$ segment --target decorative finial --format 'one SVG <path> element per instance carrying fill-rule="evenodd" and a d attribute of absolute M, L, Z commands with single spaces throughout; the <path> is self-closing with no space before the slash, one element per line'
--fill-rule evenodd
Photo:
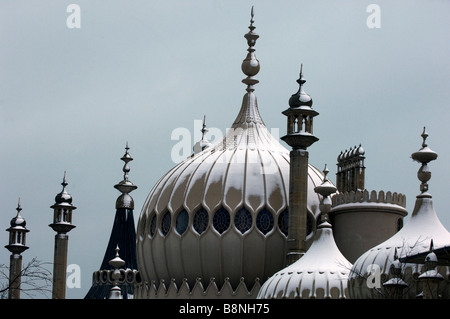
<path fill-rule="evenodd" d="M 115 258 L 114 258 L 108 262 L 114 269 L 111 277 L 114 281 L 114 285 L 111 289 L 110 292 L 109 299 L 122 299 L 121 292 L 121 290 L 118 284 L 120 277 L 121 277 L 119 268 L 126 264 L 124 260 L 120 258 L 119 253 L 119 246 L 117 245 L 115 250 L 116 252 Z"/>
<path fill-rule="evenodd" d="M 120 159 L 125 163 L 123 167 L 124 176 L 124 180 L 113 186 L 117 189 L 123 194 L 116 199 L 116 209 L 123 208 L 134 209 L 134 202 L 131 196 L 128 194 L 138 187 L 129 181 L 129 177 L 130 167 L 128 163 L 133 160 L 129 153 L 129 149 L 128 142 L 126 142 L 125 153 Z"/>
<path fill-rule="evenodd" d="M 253 85 L 259 83 L 259 81 L 253 78 L 258 73 L 260 69 L 260 65 L 258 60 L 255 55 L 254 51 L 255 51 L 254 47 L 256 43 L 256 41 L 260 36 L 254 32 L 255 26 L 253 25 L 254 21 L 254 9 L 252 6 L 251 15 L 250 26 L 248 27 L 250 31 L 243 36 L 247 39 L 247 43 L 250 48 L 247 49 L 248 53 L 246 57 L 242 63 L 241 68 L 244 74 L 248 77 L 242 80 L 243 83 L 247 84 L 247 92 L 254 91 Z"/>
<path fill-rule="evenodd" d="M 420 188 L 421 192 L 420 196 L 431 197 L 431 195 L 427 193 L 428 189 L 428 185 L 427 183 L 431 177 L 431 172 L 427 165 L 430 161 L 435 160 L 438 156 L 438 154 L 430 149 L 426 142 L 428 135 L 425 126 L 421 135 L 423 139 L 422 148 L 418 151 L 412 154 L 412 159 L 422 164 L 417 174 L 418 178 L 421 182 Z"/>
<path fill-rule="evenodd" d="M 330 195 L 336 192 L 336 188 L 329 180 L 327 176 L 329 172 L 326 163 L 323 171 L 324 175 L 322 184 L 314 188 L 314 191 L 322 196 L 322 200 L 319 207 L 321 214 L 321 218 L 320 227 L 332 227 L 329 223 L 328 214 L 331 210 L 331 204 L 332 204 L 331 200 Z"/>
<path fill-rule="evenodd" d="M 63 182 L 60 184 L 65 188 L 68 184 L 66 178 L 66 171 L 64 171 Z"/>
<path fill-rule="evenodd" d="M 21 210 L 22 210 L 20 202 L 20 196 L 18 199 L 17 209 L 16 207 L 17 215 L 18 217 L 19 215 Z"/>
<path fill-rule="evenodd" d="M 202 132 L 202 136 L 201 140 L 195 143 L 193 147 L 194 154 L 201 152 L 207 148 L 208 148 L 212 145 L 211 144 L 205 137 L 206 132 L 208 132 L 208 130 L 206 127 L 206 115 L 204 115 L 202 127 L 201 132 Z"/>
<path fill-rule="evenodd" d="M 206 115 L 204 115 L 202 127 L 201 133 L 202 131 L 202 139 L 203 141 L 206 132 L 208 132 L 207 128 L 206 127 Z"/>

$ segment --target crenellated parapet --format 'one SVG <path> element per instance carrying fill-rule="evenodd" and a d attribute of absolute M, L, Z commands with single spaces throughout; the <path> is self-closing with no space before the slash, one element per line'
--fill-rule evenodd
<path fill-rule="evenodd" d="M 233 288 L 228 278 L 226 278 L 220 288 L 215 278 L 211 278 L 208 284 L 204 285 L 201 279 L 197 278 L 194 284 L 190 285 L 185 277 L 181 285 L 177 285 L 174 279 L 167 283 L 163 280 L 160 280 L 158 284 L 154 279 L 150 283 L 144 282 L 135 285 L 134 292 L 135 292 L 134 299 L 195 299 L 208 298 L 213 299 L 217 298 L 226 299 L 256 299 L 256 298 L 261 287 L 258 277 L 252 287 L 248 287 L 245 282 L 244 278 L 242 278 L 237 286 Z"/>
<path fill-rule="evenodd" d="M 400 193 L 388 191 L 386 193 L 382 190 L 378 192 L 373 189 L 369 194 L 369 190 L 360 191 L 362 190 L 353 191 L 340 193 L 332 197 L 332 203 L 333 207 L 344 204 L 369 203 L 374 203 L 391 204 L 400 206 L 404 208 L 406 207 L 406 196 Z"/>

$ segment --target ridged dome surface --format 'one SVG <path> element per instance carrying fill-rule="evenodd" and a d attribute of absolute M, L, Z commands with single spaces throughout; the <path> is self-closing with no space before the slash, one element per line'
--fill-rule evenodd
<path fill-rule="evenodd" d="M 137 249 L 139 268 L 144 281 L 154 280 L 158 283 L 162 278 L 167 282 L 174 279 L 180 284 L 185 277 L 192 285 L 197 277 L 207 283 L 213 276 L 219 284 L 228 278 L 233 286 L 237 285 L 243 276 L 247 285 L 252 285 L 257 278 L 264 280 L 283 267 L 285 258 L 289 185 L 289 152 L 268 130 L 260 117 L 255 94 L 250 91 L 244 95 L 241 109 L 234 123 L 222 141 L 187 159 L 173 168 L 158 181 L 146 199 L 139 219 L 137 233 Z M 309 173 L 308 213 L 313 226 L 318 213 L 319 197 L 314 191 L 314 187 L 321 184 L 324 175 L 310 164 Z"/>
<path fill-rule="evenodd" d="M 441 223 L 436 214 L 431 197 L 421 197 L 417 198 L 415 207 L 410 219 L 402 229 L 389 239 L 369 250 L 356 260 L 350 273 L 348 286 L 350 298 L 385 298 L 386 296 L 367 284 L 367 276 L 374 273 L 375 269 L 379 268 L 380 271 L 381 283 L 387 281 L 391 276 L 390 271 L 396 249 L 400 258 L 414 255 L 420 252 L 428 251 L 430 245 L 430 241 L 433 240 L 435 249 L 450 244 L 450 234 Z M 423 271 L 423 264 L 403 263 L 402 268 L 404 279 L 410 286 L 405 297 L 414 298 L 421 293 L 420 288 L 415 286 L 418 285 L 417 278 Z M 450 278 L 450 267 L 441 267 L 440 270 L 445 278 Z M 449 294 L 450 286 L 445 293 Z"/>
<path fill-rule="evenodd" d="M 287 267 L 279 271 L 266 281 L 261 288 L 258 297 L 260 299 L 282 299 L 286 298 L 325 299 L 333 299 L 348 298 L 347 287 L 347 281 L 352 265 L 340 252 L 335 243 L 332 230 L 331 225 L 327 223 L 322 223 L 316 233 L 310 247 L 303 257 Z"/>

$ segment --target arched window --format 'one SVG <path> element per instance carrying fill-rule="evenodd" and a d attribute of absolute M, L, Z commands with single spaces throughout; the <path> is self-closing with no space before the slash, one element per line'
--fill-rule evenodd
<path fill-rule="evenodd" d="M 218 209 L 214 215 L 213 220 L 213 225 L 215 229 L 216 230 L 221 234 L 227 230 L 229 228 L 231 220 L 230 215 L 228 211 L 222 207 L 223 208 Z"/>
<path fill-rule="evenodd" d="M 207 228 L 208 226 L 209 220 L 209 216 L 207 212 L 204 208 L 200 208 L 195 214 L 193 220 L 193 226 L 197 233 L 201 235 Z"/>
<path fill-rule="evenodd" d="M 165 236 L 169 233 L 171 226 L 171 215 L 169 211 L 166 211 L 166 212 L 163 216 L 160 227 L 163 236 Z"/>
<path fill-rule="evenodd" d="M 259 231 L 263 233 L 264 235 L 268 233 L 273 229 L 274 223 L 274 219 L 272 214 L 266 209 L 262 209 L 258 214 L 256 218 L 256 225 Z"/>
<path fill-rule="evenodd" d="M 187 229 L 189 221 L 189 216 L 186 210 L 183 209 L 183 210 L 179 212 L 176 221 L 176 231 L 179 233 L 177 234 L 183 235 L 184 233 Z"/>
<path fill-rule="evenodd" d="M 252 224 L 252 216 L 250 212 L 244 208 L 241 208 L 236 214 L 234 220 L 235 227 L 243 234 L 249 230 L 251 228 Z"/>
<path fill-rule="evenodd" d="M 150 235 L 152 238 L 155 234 L 156 230 L 156 213 L 153 213 L 153 216 L 151 217 L 150 228 Z"/>
<path fill-rule="evenodd" d="M 278 227 L 283 234 L 287 237 L 288 235 L 288 219 L 289 215 L 287 210 L 285 210 L 279 214 L 278 221 Z"/>

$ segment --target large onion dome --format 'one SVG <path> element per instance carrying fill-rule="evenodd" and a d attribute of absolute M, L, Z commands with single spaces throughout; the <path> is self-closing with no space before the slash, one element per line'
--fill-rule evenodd
<path fill-rule="evenodd" d="M 450 245 L 450 234 L 441 223 L 434 209 L 432 197 L 428 192 L 428 181 L 431 177 L 431 172 L 426 164 L 437 158 L 437 154 L 428 147 L 426 143 L 427 134 L 424 129 L 422 136 L 423 140 L 422 148 L 411 155 L 414 160 L 422 164 L 417 176 L 421 182 L 421 194 L 417 195 L 414 209 L 409 221 L 402 229 L 389 239 L 369 250 L 356 260 L 349 277 L 348 287 L 350 298 L 389 298 L 389 291 L 382 285 L 390 280 L 390 271 L 397 261 L 396 251 L 400 260 L 405 260 L 406 257 L 428 250 L 432 240 L 436 248 Z M 425 269 L 422 264 L 409 263 L 405 262 L 401 266 L 404 280 L 408 286 L 404 291 L 403 298 L 415 298 L 423 292 L 420 283 L 417 279 Z M 441 266 L 440 270 L 446 279 L 450 277 L 450 268 Z M 442 291 L 447 299 L 450 295 L 450 284 Z"/>
<path fill-rule="evenodd" d="M 137 253 L 139 270 L 144 281 L 167 282 L 174 280 L 179 286 L 185 278 L 191 286 L 199 278 L 206 284 L 214 277 L 219 286 L 227 279 L 235 288 L 243 277 L 247 286 L 252 286 L 258 278 L 264 280 L 283 267 L 285 258 L 287 229 L 289 170 L 289 152 L 269 131 L 260 116 L 253 85 L 259 82 L 253 77 L 259 72 L 259 62 L 254 55 L 254 45 L 258 36 L 253 30 L 253 13 L 249 32 L 245 36 L 249 45 L 248 54 L 241 67 L 247 77 L 243 81 L 247 86 L 247 92 L 243 98 L 240 111 L 223 140 L 193 155 L 173 168 L 160 179 L 148 195 L 141 212 L 137 229 Z M 322 182 L 322 172 L 309 165 L 309 180 L 308 209 L 313 230 L 320 199 L 313 189 Z"/>
<path fill-rule="evenodd" d="M 261 299 L 302 298 L 310 299 L 321 298 L 331 298 L 336 299 L 348 297 L 347 290 L 347 280 L 352 265 L 342 254 L 339 250 L 334 240 L 332 228 L 328 220 L 328 214 L 331 209 L 331 199 L 328 197 L 337 190 L 326 177 L 328 171 L 326 167 L 324 171 L 325 175 L 323 183 L 316 188 L 316 192 L 323 196 L 323 200 L 320 206 L 321 212 L 321 222 L 313 238 L 311 246 L 303 256 L 292 264 L 281 270 L 276 273 L 264 283 L 257 297 Z"/>

